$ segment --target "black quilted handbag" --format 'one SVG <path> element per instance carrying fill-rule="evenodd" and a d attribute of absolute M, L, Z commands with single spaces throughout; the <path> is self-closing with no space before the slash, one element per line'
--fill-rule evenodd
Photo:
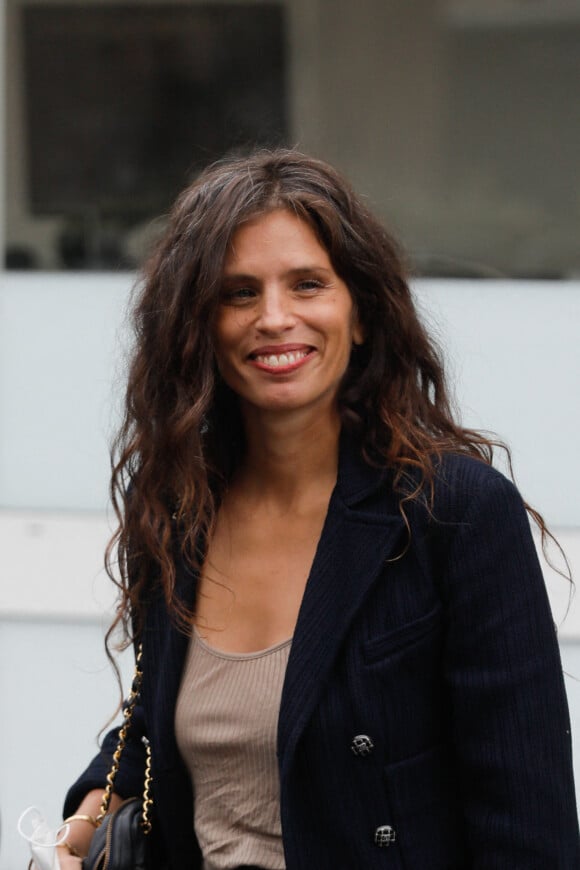
<path fill-rule="evenodd" d="M 146 870 L 147 837 L 151 829 L 150 813 L 152 805 L 150 794 L 151 781 L 151 755 L 149 742 L 143 738 L 146 749 L 146 765 L 143 796 L 126 799 L 114 812 L 108 812 L 115 779 L 131 722 L 134 708 L 140 692 L 142 676 L 140 666 L 142 655 L 142 649 L 140 645 L 137 657 L 135 674 L 130 694 L 124 710 L 124 723 L 120 729 L 118 743 L 113 756 L 112 766 L 107 778 L 107 783 L 97 820 L 98 826 L 92 838 L 88 855 L 83 859 L 82 866 L 83 870 Z"/>

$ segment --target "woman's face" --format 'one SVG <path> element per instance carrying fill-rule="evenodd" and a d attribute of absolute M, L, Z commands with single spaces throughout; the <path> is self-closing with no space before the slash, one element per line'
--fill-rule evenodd
<path fill-rule="evenodd" d="M 307 409 L 334 409 L 338 387 L 348 365 L 353 342 L 361 343 L 362 334 L 349 290 L 333 269 L 329 256 L 308 224 L 289 211 L 280 209 L 252 219 L 240 226 L 234 235 L 225 261 L 220 302 L 214 329 L 215 350 L 218 367 L 225 382 L 239 395 L 244 413 L 253 410 L 286 412 Z"/>

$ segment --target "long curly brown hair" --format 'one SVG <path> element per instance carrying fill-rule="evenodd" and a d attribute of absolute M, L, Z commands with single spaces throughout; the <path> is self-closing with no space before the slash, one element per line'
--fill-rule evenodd
<path fill-rule="evenodd" d="M 334 167 L 293 150 L 278 150 L 225 159 L 210 166 L 180 195 L 171 212 L 166 230 L 142 272 L 133 311 L 135 342 L 129 373 L 123 424 L 113 447 L 112 500 L 120 525 L 107 550 L 107 570 L 121 590 L 115 627 L 121 622 L 126 638 L 140 627 L 147 597 L 161 589 L 169 610 L 183 627 L 191 618 L 175 593 L 176 546 L 194 569 L 203 560 L 203 543 L 211 530 L 225 486 L 244 449 L 244 437 L 236 397 L 222 381 L 215 365 L 212 326 L 219 302 L 224 260 L 233 235 L 242 222 L 274 209 L 287 208 L 311 226 L 352 295 L 365 337 L 363 346 L 355 348 L 338 396 L 342 425 L 356 434 L 367 462 L 394 469 L 396 483 L 411 472 L 418 485 L 401 495 L 401 501 L 427 491 L 433 480 L 436 457 L 445 451 L 463 452 L 490 464 L 497 442 L 454 421 L 440 353 L 419 318 L 407 281 L 407 269 L 397 243 Z M 532 512 L 545 533 L 542 519 Z"/>

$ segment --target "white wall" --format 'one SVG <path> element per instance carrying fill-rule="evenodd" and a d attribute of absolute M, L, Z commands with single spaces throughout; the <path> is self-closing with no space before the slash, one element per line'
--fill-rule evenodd
<path fill-rule="evenodd" d="M 123 389 L 118 376 L 126 340 L 122 327 L 124 310 L 132 280 L 130 275 L 6 273 L 1 275 L 0 304 L 0 504 L 5 506 L 56 509 L 104 510 L 107 502 L 108 453 L 107 448 L 115 423 L 116 400 Z"/>
<path fill-rule="evenodd" d="M 17 508 L 104 510 L 107 500 L 108 444 L 117 420 L 116 409 L 122 397 L 124 357 L 128 339 L 123 318 L 132 281 L 131 275 L 4 273 L 0 278 L 0 505 Z M 573 436 L 580 428 L 578 377 L 580 370 L 580 286 L 579 282 L 430 281 L 416 281 L 416 295 L 446 354 L 465 423 L 495 430 L 512 445 L 517 479 L 526 496 L 543 510 L 550 522 L 562 526 L 580 526 L 580 505 L 575 495 L 580 489 L 580 470 Z"/>
<path fill-rule="evenodd" d="M 0 853 L 0 870 L 14 870 L 27 867 L 27 848 L 16 832 L 17 819 L 24 809 L 33 804 L 38 806 L 56 826 L 60 822 L 63 798 L 67 788 L 96 753 L 98 732 L 115 712 L 119 697 L 112 671 L 105 661 L 102 646 L 102 626 L 99 620 L 88 621 L 28 618 L 20 620 L 0 618 L 0 695 L 2 706 L 0 718 L 0 799 L 2 830 Z M 127 686 L 132 663 L 128 652 L 123 663 Z"/>

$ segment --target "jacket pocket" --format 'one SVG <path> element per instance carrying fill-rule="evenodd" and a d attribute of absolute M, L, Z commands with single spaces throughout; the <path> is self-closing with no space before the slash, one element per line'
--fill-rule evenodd
<path fill-rule="evenodd" d="M 376 662 L 405 648 L 413 645 L 440 629 L 442 622 L 442 606 L 438 603 L 431 611 L 419 618 L 366 641 L 363 648 L 364 659 L 369 663 Z"/>

